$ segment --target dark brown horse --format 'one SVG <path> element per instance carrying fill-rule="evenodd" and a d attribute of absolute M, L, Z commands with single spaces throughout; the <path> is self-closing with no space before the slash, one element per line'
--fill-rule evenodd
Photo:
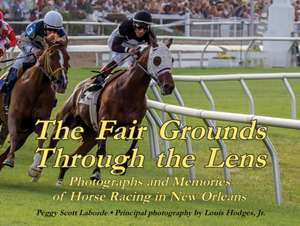
<path fill-rule="evenodd" d="M 97 110 L 98 114 L 98 120 L 100 125 L 101 120 L 117 120 L 117 126 L 122 126 L 129 127 L 133 126 L 133 121 L 137 119 L 137 125 L 139 125 L 145 115 L 147 107 L 145 95 L 152 77 L 156 80 L 161 88 L 162 94 L 166 95 L 171 94 L 174 88 L 174 82 L 171 75 L 172 61 L 171 53 L 166 45 L 162 43 L 158 44 L 153 40 L 151 45 L 145 48 L 136 64 L 124 73 L 110 82 L 104 89 L 101 96 L 98 100 Z M 106 155 L 106 140 L 96 140 L 96 133 L 92 126 L 89 114 L 89 110 L 87 106 L 80 103 L 80 97 L 87 86 L 91 83 L 91 78 L 80 83 L 75 89 L 73 93 L 65 103 L 61 111 L 57 115 L 56 120 L 63 120 L 63 125 L 72 128 L 76 126 L 82 126 L 84 129 L 82 144 L 77 148 L 71 156 L 76 154 L 85 155 L 98 143 L 97 155 Z M 60 169 L 57 185 L 61 185 L 67 168 L 65 167 Z M 133 151 L 137 143 L 137 140 L 133 140 L 129 149 L 126 154 L 131 159 Z M 100 180 L 100 170 L 97 166 L 92 174 L 91 179 Z M 56 129 L 50 139 L 50 148 L 56 147 L 58 140 L 53 139 Z M 104 136 L 106 137 L 113 134 L 106 133 Z M 37 161 L 34 165 L 37 167 L 40 163 Z M 127 168 L 127 162 L 123 165 Z"/>
<path fill-rule="evenodd" d="M 36 132 L 39 136 L 41 132 L 41 126 L 35 126 L 35 122 L 39 119 L 46 120 L 50 119 L 51 112 L 56 103 L 55 92 L 64 93 L 67 86 L 67 71 L 69 67 L 69 56 L 66 50 L 67 41 L 55 34 L 52 34 L 45 39 L 48 46 L 38 59 L 35 65 L 23 73 L 19 73 L 19 77 L 12 91 L 10 107 L 8 113 L 8 126 L 10 138 L 10 146 L 0 157 L 0 170 L 5 165 L 12 167 L 14 167 L 15 157 L 15 153 L 25 142 L 28 136 L 33 132 Z M 43 141 L 39 141 L 37 146 L 42 147 Z"/>

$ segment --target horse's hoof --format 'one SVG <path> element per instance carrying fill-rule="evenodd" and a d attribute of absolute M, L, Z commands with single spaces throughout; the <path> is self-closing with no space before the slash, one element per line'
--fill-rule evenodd
<path fill-rule="evenodd" d="M 240 172 L 240 169 L 238 168 L 232 168 L 228 170 L 232 173 L 236 173 Z"/>
<path fill-rule="evenodd" d="M 56 183 L 56 186 L 59 187 L 63 185 L 63 179 L 58 179 Z"/>
<path fill-rule="evenodd" d="M 91 180 L 94 181 L 92 180 L 100 181 L 101 177 L 99 172 L 97 172 L 93 173 L 90 177 L 90 181 Z"/>
<path fill-rule="evenodd" d="M 123 170 L 115 170 L 115 174 L 119 176 L 124 176 L 126 174 L 126 170 L 122 171 Z"/>
<path fill-rule="evenodd" d="M 122 166 L 123 168 L 123 170 L 115 170 L 116 175 L 123 176 L 125 175 L 128 167 L 127 163 L 123 164 L 118 166 Z"/>
<path fill-rule="evenodd" d="M 13 168 L 14 166 L 14 160 L 10 159 L 6 160 L 8 159 L 4 160 L 3 165 L 9 166 L 9 167 Z"/>
<path fill-rule="evenodd" d="M 32 177 L 32 178 L 31 182 L 35 183 L 38 182 L 38 181 L 40 177 Z"/>
<path fill-rule="evenodd" d="M 41 175 L 42 171 L 40 168 L 38 168 L 30 167 L 28 170 L 28 176 L 32 177 L 32 182 L 37 182 L 39 179 Z"/>

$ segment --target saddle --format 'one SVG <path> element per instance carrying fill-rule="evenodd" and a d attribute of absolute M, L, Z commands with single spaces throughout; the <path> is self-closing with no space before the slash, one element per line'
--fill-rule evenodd
<path fill-rule="evenodd" d="M 97 104 L 99 96 L 101 96 L 102 92 L 107 85 L 128 70 L 125 69 L 122 69 L 115 71 L 105 79 L 97 91 L 88 91 L 88 88 L 93 82 L 93 79 L 92 81 L 87 87 L 87 88 L 84 88 L 80 96 L 79 103 L 82 104 L 87 105 L 89 109 L 89 113 L 91 125 L 92 125 L 95 132 L 98 132 L 98 125 L 97 108 Z"/>

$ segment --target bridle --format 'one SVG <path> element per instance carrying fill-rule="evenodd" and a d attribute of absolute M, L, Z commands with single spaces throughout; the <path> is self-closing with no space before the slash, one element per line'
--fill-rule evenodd
<path fill-rule="evenodd" d="M 60 66 L 60 67 L 54 70 L 53 69 L 51 66 L 50 60 L 50 56 L 49 56 L 51 52 L 52 52 L 55 47 L 60 46 L 60 44 L 56 44 L 45 50 L 44 57 L 44 62 L 42 65 L 41 63 L 38 59 L 37 61 L 37 65 L 38 67 L 48 79 L 52 82 L 58 83 L 56 82 L 60 81 L 58 80 L 56 74 L 62 71 L 65 71 L 65 67 L 64 66 Z"/>
<path fill-rule="evenodd" d="M 142 65 L 138 62 L 140 61 L 136 61 L 137 66 L 143 70 L 146 75 L 152 79 L 157 83 L 159 83 L 159 81 L 158 77 L 160 76 L 161 72 L 165 71 L 166 70 L 172 70 L 170 69 L 172 68 L 168 67 L 163 68 L 156 72 L 156 73 L 150 70 L 150 71 L 149 73 L 149 68 L 150 67 L 146 68 Z M 153 51 L 153 49 L 150 49 L 149 55 L 148 59 L 150 56 L 150 55 Z M 153 74 L 155 73 L 156 75 Z M 153 48 L 152 46 L 151 48 Z"/>
<path fill-rule="evenodd" d="M 147 72 L 149 71 L 137 61 L 136 62 L 137 66 L 142 69 L 147 76 L 151 78 L 149 79 L 153 79 L 154 81 L 158 83 L 158 78 L 151 73 Z"/>
<path fill-rule="evenodd" d="M 123 62 L 130 57 L 133 57 L 135 61 L 135 62 L 139 68 L 141 68 L 144 72 L 149 78 L 154 80 L 154 81 L 158 83 L 158 81 L 157 77 L 152 74 L 148 72 L 148 70 L 141 65 L 134 54 L 130 54 L 128 55 L 122 59 L 121 59 L 120 63 Z M 142 48 L 140 47 L 137 48 L 138 50 Z"/>

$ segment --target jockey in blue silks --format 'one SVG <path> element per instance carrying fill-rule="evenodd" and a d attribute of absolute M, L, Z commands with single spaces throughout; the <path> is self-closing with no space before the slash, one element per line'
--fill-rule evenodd
<path fill-rule="evenodd" d="M 45 48 L 46 44 L 43 38 L 53 32 L 57 33 L 61 37 L 67 37 L 63 27 L 63 19 L 60 13 L 54 11 L 50 11 L 45 14 L 44 19 L 34 21 L 26 27 L 26 30 L 21 35 L 18 45 L 21 51 L 16 60 L 10 69 L 5 82 L 2 87 L 0 91 L 4 94 L 4 108 L 7 114 L 9 104 L 11 91 L 18 77 L 18 72 L 22 67 L 24 71 L 35 64 L 37 58 Z"/>

